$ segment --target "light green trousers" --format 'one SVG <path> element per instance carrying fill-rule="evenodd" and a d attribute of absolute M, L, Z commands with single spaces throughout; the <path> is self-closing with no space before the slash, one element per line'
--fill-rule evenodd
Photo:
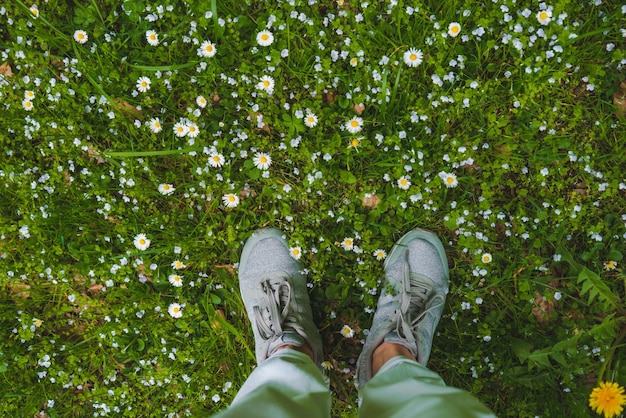
<path fill-rule="evenodd" d="M 411 418 L 415 417 L 434 418 L 494 418 L 494 414 L 469 393 L 457 388 L 447 387 L 439 375 L 416 362 L 407 358 L 399 356 L 388 361 L 379 371 L 360 391 L 361 404 L 358 413 L 359 418 Z M 231 406 L 215 416 L 217 418 L 235 417 L 308 418 L 330 418 L 331 399 L 326 380 L 309 356 L 295 350 L 285 349 L 276 353 L 253 371 L 236 396 Z"/>

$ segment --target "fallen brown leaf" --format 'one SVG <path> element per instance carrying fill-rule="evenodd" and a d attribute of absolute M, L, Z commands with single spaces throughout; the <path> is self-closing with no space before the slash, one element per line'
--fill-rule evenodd
<path fill-rule="evenodd" d="M 1 64 L 0 67 L 0 75 L 2 75 L 8 77 L 12 77 L 13 75 L 12 70 L 9 64 L 5 62 L 6 63 Z"/>
<path fill-rule="evenodd" d="M 359 103 L 361 104 L 355 104 L 353 108 L 355 112 L 359 115 L 361 115 L 365 109 L 365 107 L 363 103 Z"/>
<path fill-rule="evenodd" d="M 374 194 L 366 193 L 363 198 L 362 201 L 362 205 L 367 208 L 374 209 L 376 209 L 381 200 L 379 197 Z"/>
<path fill-rule="evenodd" d="M 127 115 L 131 115 L 132 116 L 141 119 L 143 116 L 142 112 L 137 109 L 137 108 L 126 101 L 125 101 L 121 99 L 115 98 L 114 101 L 116 104 L 116 108 L 121 112 Z"/>
<path fill-rule="evenodd" d="M 547 322 L 552 320 L 552 312 L 556 307 L 559 302 L 555 299 L 548 300 L 536 290 L 535 295 L 535 302 L 533 307 L 532 312 L 536 319 L 540 322 Z"/>
<path fill-rule="evenodd" d="M 613 102 L 617 109 L 615 113 L 618 116 L 626 116 L 626 79 L 620 83 L 620 89 L 615 93 L 613 98 Z"/>

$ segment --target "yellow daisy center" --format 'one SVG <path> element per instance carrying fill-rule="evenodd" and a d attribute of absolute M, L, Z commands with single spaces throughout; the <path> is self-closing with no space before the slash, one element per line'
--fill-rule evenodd
<path fill-rule="evenodd" d="M 156 121 L 155 121 L 153 125 L 154 127 L 159 128 L 160 126 L 160 122 Z"/>
<path fill-rule="evenodd" d="M 263 156 L 262 155 L 259 159 L 259 162 L 263 164 L 267 162 L 267 158 Z"/>
<path fill-rule="evenodd" d="M 213 46 L 211 45 L 207 45 L 205 49 L 206 49 L 206 51 L 210 53 L 211 52 L 213 51 Z"/>
<path fill-rule="evenodd" d="M 458 33 L 460 29 L 459 26 L 455 25 L 451 27 L 451 32 L 454 33 Z"/>
<path fill-rule="evenodd" d="M 411 54 L 409 58 L 411 61 L 415 61 L 417 59 L 417 55 L 415 54 Z"/>
<path fill-rule="evenodd" d="M 266 34 L 262 34 L 261 37 L 261 38 L 263 41 L 267 41 L 269 38 L 270 37 Z"/>
<path fill-rule="evenodd" d="M 165 185 L 164 184 L 163 189 L 167 191 L 168 190 L 171 188 L 167 185 Z"/>
<path fill-rule="evenodd" d="M 213 159 L 214 162 L 219 162 L 220 160 L 220 158 L 218 156 L 214 156 Z"/>
<path fill-rule="evenodd" d="M 404 186 L 407 185 L 408 181 L 405 179 L 401 179 L 400 182 L 400 184 Z"/>
<path fill-rule="evenodd" d="M 84 40 L 84 34 L 80 33 L 77 35 L 78 38 L 82 40 L 83 38 Z"/>
<path fill-rule="evenodd" d="M 180 310 L 180 308 L 176 307 L 174 307 L 173 310 L 174 313 L 178 313 Z"/>
<path fill-rule="evenodd" d="M 294 255 L 298 255 L 300 252 L 297 248 L 295 250 L 294 248 L 292 252 Z"/>
<path fill-rule="evenodd" d="M 263 82 L 263 86 L 265 87 L 269 87 L 270 83 L 268 80 L 264 80 Z"/>
<path fill-rule="evenodd" d="M 448 184 L 453 184 L 455 179 L 452 177 L 448 177 L 447 176 L 446 181 Z"/>
<path fill-rule="evenodd" d="M 541 12 L 539 17 L 540 17 L 541 20 L 545 20 L 549 17 L 548 16 L 547 12 L 543 11 L 545 12 Z"/>
<path fill-rule="evenodd" d="M 352 139 L 351 144 L 352 146 L 356 148 L 360 143 L 360 140 L 355 138 L 356 139 Z"/>
<path fill-rule="evenodd" d="M 346 246 L 351 246 L 352 244 L 352 240 L 346 240 L 345 243 Z"/>
<path fill-rule="evenodd" d="M 228 200 L 229 202 L 233 202 L 235 201 L 235 197 L 233 195 L 229 195 L 231 196 L 228 196 Z"/>
<path fill-rule="evenodd" d="M 354 120 L 352 121 L 350 122 L 352 123 L 350 123 L 352 127 L 356 127 L 355 128 L 359 126 L 359 125 L 358 121 Z"/>
<path fill-rule="evenodd" d="M 310 116 L 308 118 L 307 116 L 307 120 L 309 123 L 313 123 L 314 122 L 314 118 Z"/>
<path fill-rule="evenodd" d="M 143 239 L 141 239 L 138 241 L 140 245 L 145 245 L 146 241 Z"/>
<path fill-rule="evenodd" d="M 145 88 L 146 86 L 147 88 L 147 82 L 143 81 L 141 84 L 141 86 Z"/>

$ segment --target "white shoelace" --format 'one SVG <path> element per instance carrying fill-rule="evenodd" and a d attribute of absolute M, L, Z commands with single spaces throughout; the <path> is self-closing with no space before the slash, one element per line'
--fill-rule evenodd
<path fill-rule="evenodd" d="M 274 340 L 283 335 L 285 331 L 292 331 L 306 338 L 304 331 L 300 323 L 301 321 L 298 314 L 291 311 L 290 307 L 291 295 L 291 285 L 285 276 L 266 279 L 260 283 L 263 293 L 259 305 L 254 306 L 254 310 L 256 319 L 256 323 L 262 337 L 268 341 L 269 345 Z"/>
<path fill-rule="evenodd" d="M 407 258 L 404 263 L 401 287 L 399 291 L 400 311 L 399 319 L 397 324 L 396 331 L 399 336 L 405 339 L 413 346 L 417 346 L 415 335 L 415 331 L 419 323 L 429 312 L 438 308 L 444 303 L 444 297 L 440 295 L 431 296 L 433 290 L 431 285 L 429 284 L 430 280 L 427 276 L 416 273 L 411 273 L 409 269 L 408 254 L 407 250 L 405 257 Z M 430 305 L 427 310 L 425 308 L 430 300 Z"/>

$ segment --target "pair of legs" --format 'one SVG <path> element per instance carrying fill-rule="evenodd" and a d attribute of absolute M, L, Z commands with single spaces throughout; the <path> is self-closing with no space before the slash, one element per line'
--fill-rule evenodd
<path fill-rule="evenodd" d="M 387 283 L 381 294 L 371 329 L 357 363 L 355 380 L 361 400 L 359 415 L 365 417 L 494 417 L 492 413 L 468 392 L 446 386 L 439 376 L 425 367 L 430 355 L 433 336 L 443 310 L 449 277 L 445 252 L 439 239 L 429 231 L 413 230 L 398 241 L 385 261 L 385 275 Z M 278 230 L 264 229 L 255 232 L 248 240 L 242 252 L 239 270 L 240 289 L 253 329 L 258 366 L 240 389 L 231 406 L 220 413 L 217 417 L 329 417 L 331 402 L 327 380 L 321 371 L 323 352 L 320 335 L 313 321 L 302 263 L 291 258 L 287 242 Z"/>

